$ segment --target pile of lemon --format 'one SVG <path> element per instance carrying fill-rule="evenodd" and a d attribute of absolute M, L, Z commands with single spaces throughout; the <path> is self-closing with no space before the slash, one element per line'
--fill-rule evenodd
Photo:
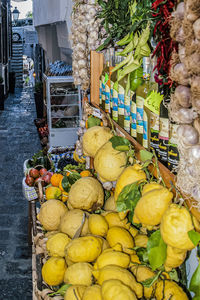
<path fill-rule="evenodd" d="M 64 296 L 64 300 L 123 300 L 150 299 L 165 300 L 169 299 L 180 300 L 188 300 L 187 295 L 179 285 L 171 279 L 168 272 L 182 264 L 186 258 L 187 252 L 195 247 L 188 235 L 188 231 L 195 230 L 200 231 L 200 226 L 197 220 L 193 218 L 187 209 L 183 206 L 173 203 L 173 195 L 171 191 L 157 182 L 148 183 L 145 172 L 139 164 L 127 167 L 123 166 L 117 180 L 115 189 L 110 198 L 104 201 L 104 192 L 101 183 L 93 177 L 85 177 L 78 180 L 70 189 L 66 204 L 59 200 L 51 199 L 42 204 L 38 217 L 45 230 L 49 231 L 46 246 L 49 258 L 43 266 L 42 271 L 43 280 L 50 286 L 57 287 L 63 284 L 70 284 Z M 167 255 L 164 264 L 165 271 L 149 287 L 143 283 L 153 278 L 157 274 L 152 269 L 141 261 L 136 252 L 137 248 L 146 248 L 148 241 L 148 231 L 160 228 L 162 238 L 167 246 Z M 137 181 L 143 181 L 143 186 L 140 198 L 136 205 L 131 222 L 127 216 L 128 211 L 118 212 L 116 203 L 119 196 L 124 187 Z M 116 169 L 113 161 L 109 164 L 107 159 L 107 168 Z M 131 224 L 140 224 L 140 230 Z M 117 173 L 110 171 L 110 176 Z M 98 137 L 95 131 L 96 141 Z M 116 161 L 117 167 L 120 161 Z M 97 209 L 99 213 L 94 213 Z"/>

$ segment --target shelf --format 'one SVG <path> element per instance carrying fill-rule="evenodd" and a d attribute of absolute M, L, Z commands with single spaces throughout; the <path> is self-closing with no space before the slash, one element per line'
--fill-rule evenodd
<path fill-rule="evenodd" d="M 50 94 L 51 97 L 59 97 L 72 96 L 78 96 L 78 93 L 74 93 L 76 94 L 58 94 L 60 95 L 56 94 Z"/>
<path fill-rule="evenodd" d="M 79 116 L 71 116 L 59 117 L 55 117 L 51 116 L 51 119 L 67 119 L 72 118 L 70 119 L 75 118 L 79 118 Z"/>
<path fill-rule="evenodd" d="M 56 104 L 51 104 L 51 107 L 66 107 L 71 106 L 69 107 L 74 106 L 78 106 L 79 108 L 79 104 L 77 103 L 75 104 L 62 104 L 58 105 L 60 104 L 54 105 Z"/>

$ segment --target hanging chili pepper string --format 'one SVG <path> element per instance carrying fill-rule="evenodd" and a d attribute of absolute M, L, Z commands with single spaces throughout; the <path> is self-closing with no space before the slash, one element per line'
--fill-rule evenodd
<path fill-rule="evenodd" d="M 156 67 L 158 74 L 155 79 L 160 84 L 164 84 L 170 87 L 172 86 L 172 82 L 169 77 L 170 67 L 171 67 L 170 62 L 170 58 L 174 50 L 178 51 L 177 50 L 177 45 L 171 40 L 170 33 L 170 27 L 169 23 L 171 18 L 171 14 L 175 5 L 176 5 L 176 0 L 172 1 L 172 0 L 157 0 L 152 3 L 152 16 L 157 18 L 160 17 L 156 24 L 154 28 L 153 35 L 155 39 L 158 43 L 153 53 L 153 57 L 155 54 L 158 58 Z"/>

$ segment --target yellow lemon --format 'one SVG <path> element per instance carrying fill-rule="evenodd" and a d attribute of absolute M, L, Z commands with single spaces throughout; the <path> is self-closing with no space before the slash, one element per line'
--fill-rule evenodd
<path fill-rule="evenodd" d="M 142 196 L 146 193 L 156 189 L 160 189 L 164 187 L 163 186 L 156 182 L 153 182 L 145 184 L 142 190 Z"/>
<path fill-rule="evenodd" d="M 117 201 L 119 195 L 124 187 L 129 184 L 133 183 L 137 181 L 144 180 L 146 179 L 146 175 L 144 171 L 142 169 L 141 171 L 141 166 L 137 164 L 135 164 L 135 165 L 127 167 L 120 176 L 117 181 L 117 183 L 115 189 L 114 198 L 115 196 L 115 201 Z"/>
<path fill-rule="evenodd" d="M 179 285 L 173 281 L 168 280 L 164 280 L 157 283 L 155 295 L 157 300 L 167 300 L 171 298 L 171 299 L 178 300 L 189 300 L 187 296 L 181 287 L 177 286 Z"/>
<path fill-rule="evenodd" d="M 102 215 L 92 214 L 89 217 L 89 224 L 88 222 L 90 232 L 95 235 L 104 236 L 106 236 L 108 229 L 108 224 L 106 220 Z"/>
<path fill-rule="evenodd" d="M 166 260 L 164 265 L 167 272 L 171 271 L 172 268 L 176 268 L 180 266 L 185 260 L 187 253 L 187 252 L 188 251 L 175 248 L 168 245 L 167 248 L 167 255 Z"/>
<path fill-rule="evenodd" d="M 102 295 L 104 300 L 137 300 L 137 297 L 136 297 L 134 292 L 127 286 L 124 284 L 119 280 L 107 280 L 109 281 L 105 281 L 102 286 Z"/>
<path fill-rule="evenodd" d="M 66 292 L 64 298 L 64 300 L 82 300 L 82 297 L 87 287 L 86 286 L 78 285 L 73 285 L 69 287 Z"/>
<path fill-rule="evenodd" d="M 46 244 L 46 247 L 48 252 L 50 256 L 57 256 L 64 257 L 65 255 L 65 254 L 64 250 L 66 246 L 70 241 L 71 240 L 66 234 L 60 233 L 58 233 L 49 238 Z"/>
<path fill-rule="evenodd" d="M 189 231 L 194 229 L 191 216 L 188 210 L 184 207 L 180 207 L 176 204 L 171 204 L 170 206 L 163 216 L 160 227 L 161 233 L 163 239 L 166 244 L 171 246 L 172 247 L 184 250 L 190 250 L 194 248 L 195 248 L 195 246 L 190 239 L 188 235 Z"/>
<path fill-rule="evenodd" d="M 102 300 L 101 292 L 101 288 L 100 286 L 95 284 L 95 285 L 90 286 L 86 288 L 85 292 L 84 292 L 82 300 Z"/>
<path fill-rule="evenodd" d="M 46 199 L 47 200 L 53 199 L 57 199 L 57 200 L 61 199 L 62 194 L 61 190 L 58 187 L 50 186 L 48 187 L 47 187 L 45 191 Z"/>
<path fill-rule="evenodd" d="M 108 250 L 104 250 L 97 259 L 96 263 L 95 264 L 95 268 L 102 268 L 107 265 L 116 265 L 126 268 L 128 267 L 130 262 L 130 258 L 129 255 L 119 251 L 115 251 L 112 249 L 106 249 Z"/>
<path fill-rule="evenodd" d="M 65 272 L 64 278 L 64 282 L 68 284 L 77 285 L 81 285 L 88 286 L 92 285 L 92 274 L 93 268 L 91 264 L 84 262 L 80 262 L 82 263 L 74 263 L 73 265 L 69 266 Z"/>
<path fill-rule="evenodd" d="M 128 254 L 133 254 L 135 250 L 131 249 L 134 247 L 134 241 L 131 235 L 125 228 L 114 226 L 109 229 L 107 235 L 107 240 L 110 246 L 116 250 L 122 251 Z"/>
<path fill-rule="evenodd" d="M 51 286 L 55 286 L 59 285 L 63 282 L 64 276 L 66 269 L 67 265 L 66 267 L 65 259 L 61 257 L 52 257 L 43 265 L 42 270 L 42 275 L 43 279 L 47 284 Z"/>
<path fill-rule="evenodd" d="M 147 235 L 137 234 L 139 235 L 136 235 L 134 239 L 135 243 L 135 246 L 138 247 L 142 247 L 146 248 L 147 246 L 148 239 Z"/>
<path fill-rule="evenodd" d="M 128 223 L 128 219 L 126 218 L 122 220 L 120 218 L 119 214 L 116 212 L 109 212 L 104 215 L 107 222 L 109 226 L 109 228 L 113 227 L 114 226 L 125 227 L 123 228 L 129 229 L 130 227 L 130 223 Z"/>

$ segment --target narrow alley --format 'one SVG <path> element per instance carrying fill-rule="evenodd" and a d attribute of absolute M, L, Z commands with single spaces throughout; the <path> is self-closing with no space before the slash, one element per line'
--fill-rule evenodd
<path fill-rule="evenodd" d="M 32 157 L 32 155 L 40 149 L 40 144 L 36 129 L 34 125 L 35 111 L 35 106 L 33 96 L 33 91 L 29 88 L 22 89 L 17 89 L 15 95 L 10 95 L 5 102 L 5 110 L 0 112 L 0 189 L 1 193 L 0 206 L 0 286 L 0 300 L 28 300 L 32 299 L 32 272 L 31 249 L 28 245 L 28 204 L 22 193 L 23 163 L 26 159 Z"/>

